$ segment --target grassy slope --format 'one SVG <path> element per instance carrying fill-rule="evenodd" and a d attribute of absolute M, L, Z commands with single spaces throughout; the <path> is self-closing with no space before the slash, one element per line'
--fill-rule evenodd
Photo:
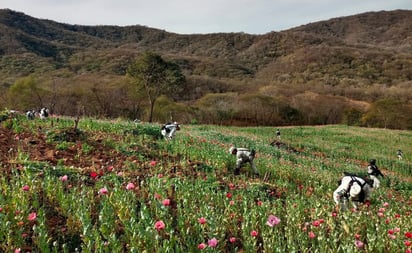
<path fill-rule="evenodd" d="M 261 158 L 256 160 L 262 172 L 276 170 L 276 165 L 281 165 L 287 163 L 286 161 L 292 161 L 303 166 L 312 164 L 318 169 L 324 167 L 330 172 L 340 172 L 350 170 L 361 171 L 365 172 L 368 160 L 372 158 L 377 159 L 379 167 L 389 173 L 393 172 L 399 176 L 406 175 L 411 176 L 411 172 L 407 173 L 410 167 L 411 154 L 407 154 L 412 144 L 412 133 L 408 131 L 351 127 L 340 125 L 323 126 L 287 127 L 280 129 L 282 133 L 282 142 L 300 153 L 288 152 L 285 148 L 278 149 L 269 145 L 275 138 L 275 128 L 269 127 L 259 127 L 241 128 L 210 126 L 184 126 L 184 133 L 204 138 L 210 141 L 215 140 L 223 142 L 226 146 L 231 145 L 255 148 Z M 405 156 L 403 161 L 398 161 L 396 155 L 397 149 L 404 150 Z"/>
<path fill-rule="evenodd" d="M 325 126 L 287 127 L 280 128 L 285 146 L 279 149 L 268 144 L 274 140 L 275 128 L 263 127 L 240 128 L 203 125 L 184 125 L 173 141 L 154 140 L 149 136 L 125 134 L 125 130 L 132 134 L 133 129 L 146 129 L 147 134 L 159 127 L 146 124 L 135 125 L 129 122 L 110 122 L 82 119 L 78 127 L 86 134 L 89 144 L 82 140 L 83 147 L 91 147 L 95 140 L 102 144 L 101 150 L 116 150 L 124 155 L 136 155 L 137 163 L 131 162 L 115 167 L 113 172 L 104 171 L 104 175 L 95 182 L 88 179 L 89 168 L 80 168 L 79 172 L 57 166 L 57 170 L 45 173 L 43 181 L 31 180 L 41 175 L 29 174 L 10 178 L 8 184 L 3 177 L 0 187 L 5 193 L 3 200 L 3 209 L 8 210 L 7 203 L 18 197 L 19 188 L 27 181 L 34 188 L 42 188 L 45 195 L 54 206 L 52 210 L 69 221 L 82 219 L 76 216 L 90 212 L 83 204 L 89 202 L 97 209 L 88 214 L 93 218 L 104 213 L 105 209 L 114 210 L 123 204 L 120 199 L 132 197 L 123 194 L 121 189 L 130 181 L 143 184 L 127 208 L 134 212 L 135 203 L 142 208 L 139 212 L 147 212 L 143 221 L 137 214 L 137 220 L 130 229 L 150 229 L 157 219 L 164 219 L 169 233 L 181 231 L 168 243 L 184 251 L 192 249 L 205 238 L 217 237 L 222 251 L 231 251 L 224 244 L 225 237 L 232 235 L 241 240 L 241 247 L 247 252 L 255 252 L 255 243 L 249 236 L 250 231 L 257 229 L 265 242 L 265 250 L 272 251 L 274 247 L 280 250 L 297 251 L 310 247 L 320 250 L 348 252 L 347 248 L 353 250 L 353 234 L 360 232 L 364 241 L 369 240 L 369 250 L 383 250 L 385 239 L 374 241 L 395 226 L 400 227 L 403 232 L 412 230 L 409 223 L 410 205 L 412 188 L 411 156 L 408 147 L 412 146 L 412 132 L 351 127 L 337 125 Z M 371 213 L 365 211 L 366 215 L 348 214 L 342 220 L 336 221 L 330 216 L 334 209 L 332 194 L 343 171 L 365 173 L 367 162 L 371 158 L 377 158 L 377 164 L 387 176 L 382 182 L 382 187 L 373 193 Z M 233 177 L 234 157 L 227 153 L 230 145 L 254 148 L 257 152 L 256 164 L 261 173 L 261 178 L 251 177 L 249 167 L 243 168 L 241 176 Z M 29 122 L 22 120 L 14 130 L 31 129 L 35 132 L 49 134 L 59 128 L 71 126 L 71 120 L 60 120 L 52 125 L 48 122 Z M 322 230 L 312 228 L 318 237 L 325 236 L 325 240 L 315 245 L 307 237 L 302 224 L 323 218 L 328 225 Z M 113 238 L 113 242 L 124 243 L 140 249 L 159 250 L 168 247 L 165 242 L 142 245 L 129 237 Z M 374 215 L 384 202 L 389 202 L 388 218 L 397 213 L 402 217 L 389 224 Z M 150 197 L 158 193 L 170 198 L 175 205 L 169 214 Z M 273 213 L 282 219 L 281 231 L 271 232 L 265 225 L 267 215 Z M 119 210 L 111 213 L 114 222 L 111 226 L 128 230 L 130 219 L 122 220 Z M 64 191 L 65 185 L 52 175 L 69 175 L 73 189 Z M 196 220 L 201 216 L 208 217 L 208 231 L 197 230 Z M 65 224 L 69 234 L 82 234 L 81 223 Z M 111 193 L 106 200 L 91 196 L 102 187 L 107 187 Z M 64 194 L 64 198 L 57 200 L 45 185 L 50 184 Z M 146 242 L 155 240 L 150 232 L 136 233 Z M 233 215 L 241 220 L 241 227 L 236 227 L 227 215 Z M 405 159 L 399 162 L 395 155 L 398 148 L 404 151 Z M 233 193 L 234 206 L 227 205 L 226 192 Z M 36 169 L 35 162 L 32 166 L 25 155 L 19 155 L 24 159 L 24 166 Z M 94 234 L 89 234 L 82 240 L 105 240 Z M 103 230 L 105 224 L 93 223 L 93 229 Z M 72 213 L 64 208 L 68 199 L 73 199 L 70 209 Z M 46 213 L 51 212 L 47 202 L 37 210 L 43 209 Z M 347 228 L 347 218 L 359 226 Z M 111 173 L 122 170 L 124 177 L 120 178 Z M 159 163 L 154 167 L 147 165 L 153 159 Z M 67 237 L 56 237 L 60 240 L 74 240 Z M 400 249 L 401 245 L 391 245 L 392 249 Z M 263 206 L 256 205 L 257 201 L 263 201 Z M 78 239 L 69 242 L 76 246 Z M 175 169 L 181 174 L 173 174 Z M 176 224 L 171 229 L 170 222 Z M 33 210 L 29 203 L 28 210 Z"/>

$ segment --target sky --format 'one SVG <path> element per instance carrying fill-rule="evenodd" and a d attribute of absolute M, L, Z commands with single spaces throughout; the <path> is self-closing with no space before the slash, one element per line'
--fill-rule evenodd
<path fill-rule="evenodd" d="M 140 25 L 164 30 L 168 32 L 183 34 L 197 34 L 242 32 L 252 34 L 263 34 L 274 31 L 281 31 L 309 23 L 374 11 L 403 9 L 412 10 L 412 0 L 0 0 L 0 9 L 9 9 L 23 13 L 36 18 L 53 20 L 61 23 L 83 25 L 115 25 L 119 26 Z"/>

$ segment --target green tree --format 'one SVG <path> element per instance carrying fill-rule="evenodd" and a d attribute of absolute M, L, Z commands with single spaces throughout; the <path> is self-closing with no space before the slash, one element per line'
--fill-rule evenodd
<path fill-rule="evenodd" d="M 360 123 L 363 113 L 362 111 L 356 108 L 347 108 L 349 109 L 345 109 L 343 117 L 343 123 L 348 125 L 353 126 L 360 125 Z"/>
<path fill-rule="evenodd" d="M 31 109 L 34 107 L 43 107 L 44 105 L 43 97 L 45 96 L 46 90 L 42 89 L 39 85 L 37 80 L 32 76 L 28 76 L 18 80 L 9 88 L 8 92 L 9 104 L 12 108 L 19 109 Z"/>
<path fill-rule="evenodd" d="M 369 109 L 362 118 L 362 123 L 368 126 L 385 128 L 396 129 L 412 129 L 411 123 L 412 107 L 399 100 L 395 99 L 382 99 L 375 102 L 371 105 Z"/>
<path fill-rule="evenodd" d="M 180 89 L 181 85 L 186 80 L 180 68 L 177 64 L 170 62 L 164 60 L 161 56 L 151 52 L 145 52 L 133 63 L 128 66 L 127 70 L 127 74 L 137 86 L 139 91 L 143 88 L 150 103 L 149 122 L 152 122 L 155 102 L 162 94 L 172 98 Z"/>
<path fill-rule="evenodd" d="M 208 124 L 232 124 L 235 118 L 237 113 L 238 101 L 238 95 L 235 93 L 229 92 L 227 93 L 210 93 L 197 100 L 196 105 L 198 109 L 202 112 L 203 116 L 203 121 Z"/>

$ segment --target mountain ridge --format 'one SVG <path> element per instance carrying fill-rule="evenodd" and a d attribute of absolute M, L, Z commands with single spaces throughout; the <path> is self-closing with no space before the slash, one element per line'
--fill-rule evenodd
<path fill-rule="evenodd" d="M 67 87 L 77 88 L 81 85 L 87 86 L 99 79 L 102 86 L 109 86 L 123 82 L 127 66 L 142 52 L 150 50 L 179 65 L 187 78 L 186 91 L 178 101 L 193 105 L 205 95 L 232 92 L 242 95 L 253 93 L 289 101 L 291 106 L 295 108 L 300 96 L 314 97 L 309 94 L 319 94 L 328 97 L 344 97 L 351 101 L 357 101 L 362 104 L 371 103 L 380 99 L 391 98 L 407 102 L 412 100 L 412 10 L 402 10 L 370 12 L 310 23 L 286 30 L 258 35 L 243 33 L 178 34 L 140 25 L 126 26 L 88 26 L 65 24 L 49 20 L 33 18 L 20 12 L 4 9 L 0 13 L 0 89 L 6 91 L 15 81 L 34 74 L 47 87 L 57 80 Z"/>
<path fill-rule="evenodd" d="M 218 59 L 238 62 L 251 73 L 255 73 L 257 68 L 261 69 L 281 57 L 295 53 L 304 48 L 310 49 L 317 46 L 354 48 L 365 51 L 372 50 L 395 50 L 401 53 L 408 53 L 412 48 L 412 27 L 407 25 L 412 23 L 412 11 L 405 10 L 372 12 L 311 23 L 280 32 L 272 32 L 261 35 L 252 35 L 244 33 L 223 33 L 184 35 L 169 33 L 162 30 L 140 26 L 84 26 L 63 24 L 48 20 L 32 18 L 23 13 L 7 10 L 0 10 L 0 30 L 2 34 L 0 53 L 7 55 L 23 53 L 33 53 L 41 57 L 52 58 L 57 61 L 63 62 L 67 58 L 76 53 L 90 49 L 95 50 L 113 49 L 121 47 L 139 51 L 148 50 L 158 51 L 159 53 L 179 57 L 191 57 L 209 59 L 213 60 Z M 389 27 L 382 38 L 376 36 L 377 33 L 384 34 L 380 30 Z M 378 31 L 371 28 L 371 24 L 375 25 Z"/>

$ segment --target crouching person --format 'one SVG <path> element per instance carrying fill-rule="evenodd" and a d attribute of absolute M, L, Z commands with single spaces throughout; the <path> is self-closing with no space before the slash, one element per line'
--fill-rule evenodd
<path fill-rule="evenodd" d="M 235 175 L 239 175 L 241 167 L 246 163 L 249 163 L 252 168 L 255 175 L 259 175 L 259 174 L 256 167 L 254 163 L 255 154 L 255 150 L 252 149 L 250 150 L 246 148 L 240 148 L 232 147 L 228 150 L 232 155 L 236 155 L 236 167 L 234 173 Z"/>
<path fill-rule="evenodd" d="M 377 166 L 376 164 L 376 160 L 375 159 L 371 159 L 369 162 L 367 170 L 368 175 L 371 180 L 373 180 L 373 187 L 376 189 L 380 187 L 380 181 L 377 176 L 381 176 L 383 179 L 384 177 L 384 175 L 383 174 Z"/>
<path fill-rule="evenodd" d="M 398 160 L 402 160 L 403 158 L 403 152 L 399 149 L 398 148 L 397 154 Z"/>
<path fill-rule="evenodd" d="M 338 207 L 341 211 L 345 211 L 348 207 L 350 201 L 356 210 L 360 204 L 365 204 L 369 205 L 370 201 L 370 195 L 372 188 L 365 180 L 359 177 L 355 176 L 344 176 L 340 181 L 338 188 L 333 192 L 333 198 Z"/>
<path fill-rule="evenodd" d="M 36 119 L 35 118 L 35 111 L 33 110 L 28 110 L 26 113 L 26 115 L 27 119 L 32 120 Z"/>
<path fill-rule="evenodd" d="M 172 123 L 167 123 L 163 125 L 161 129 L 161 133 L 166 139 L 171 140 L 175 135 L 176 131 L 179 131 L 180 129 L 180 127 L 178 123 L 176 122 Z"/>
<path fill-rule="evenodd" d="M 45 107 L 41 109 L 39 114 L 41 119 L 47 119 L 49 115 L 49 109 Z"/>

